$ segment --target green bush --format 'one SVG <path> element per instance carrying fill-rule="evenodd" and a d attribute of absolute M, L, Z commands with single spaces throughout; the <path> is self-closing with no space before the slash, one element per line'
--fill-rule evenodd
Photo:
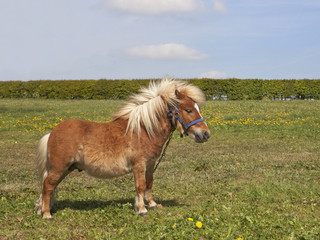
<path fill-rule="evenodd" d="M 47 80 L 35 81 L 4 81 L 0 82 L 0 98 L 39 98 L 62 99 L 126 99 L 131 93 L 136 93 L 141 86 L 147 86 L 151 80 L 110 80 L 102 79 L 100 80 L 76 80 L 54 81 Z M 270 80 L 248 79 L 243 80 L 237 79 L 226 79 L 222 80 L 216 79 L 186 79 L 190 82 L 202 89 L 208 99 L 249 100 L 253 100 L 270 99 L 274 100 L 295 99 L 320 99 L 320 80 Z"/>

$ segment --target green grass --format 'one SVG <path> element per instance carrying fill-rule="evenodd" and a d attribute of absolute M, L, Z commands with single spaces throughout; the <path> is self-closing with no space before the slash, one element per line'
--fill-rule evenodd
<path fill-rule="evenodd" d="M 320 239 L 320 150 L 319 101 L 293 101 L 289 102 L 269 101 L 212 101 L 202 107 L 202 112 L 212 132 L 212 136 L 209 142 L 198 145 L 188 138 L 181 139 L 175 134 L 168 148 L 166 156 L 155 173 L 154 194 L 155 200 L 164 207 L 156 210 L 150 210 L 148 217 L 140 217 L 135 214 L 132 206 L 135 194 L 132 174 L 111 180 L 101 180 L 90 177 L 82 172 L 73 172 L 59 186 L 59 198 L 53 210 L 53 220 L 48 223 L 34 213 L 34 203 L 40 193 L 33 161 L 38 140 L 43 135 L 64 119 L 71 118 L 89 119 L 96 121 L 110 121 L 112 113 L 122 105 L 122 101 L 69 101 L 47 100 L 0 100 L 0 239 L 239 239 Z M 198 228 L 195 222 L 202 222 L 202 227 Z"/>

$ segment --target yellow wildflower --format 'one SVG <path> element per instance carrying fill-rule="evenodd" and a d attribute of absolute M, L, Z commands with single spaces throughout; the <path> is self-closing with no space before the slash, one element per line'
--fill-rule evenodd
<path fill-rule="evenodd" d="M 202 224 L 199 220 L 197 223 L 196 221 L 196 225 L 198 228 L 202 228 Z"/>
<path fill-rule="evenodd" d="M 175 227 L 176 229 L 176 225 L 172 225 L 173 230 Z"/>
<path fill-rule="evenodd" d="M 193 221 L 193 218 L 188 218 L 189 221 Z"/>
<path fill-rule="evenodd" d="M 243 238 L 237 238 L 237 240 L 243 240 Z"/>

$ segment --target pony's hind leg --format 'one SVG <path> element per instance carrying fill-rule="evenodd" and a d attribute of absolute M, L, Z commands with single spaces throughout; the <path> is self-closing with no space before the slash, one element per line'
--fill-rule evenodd
<path fill-rule="evenodd" d="M 35 206 L 35 210 L 38 215 L 42 216 L 42 210 L 43 202 L 42 193 L 41 193 L 39 198 L 36 201 Z M 54 205 L 56 197 L 57 197 L 57 190 L 56 190 L 51 194 L 50 201 L 50 208 L 51 210 L 53 205 Z"/>
<path fill-rule="evenodd" d="M 71 171 L 67 170 L 62 173 L 51 171 L 49 171 L 48 175 L 45 179 L 43 183 L 43 189 L 39 201 L 42 201 L 41 211 L 44 219 L 50 219 L 52 218 L 50 210 L 53 205 L 54 201 L 54 193 L 57 186 Z"/>

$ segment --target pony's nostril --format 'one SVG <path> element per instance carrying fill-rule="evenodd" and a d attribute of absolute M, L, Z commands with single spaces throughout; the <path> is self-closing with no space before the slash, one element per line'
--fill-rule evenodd
<path fill-rule="evenodd" d="M 210 133 L 208 131 L 204 131 L 203 135 L 205 140 L 208 140 L 210 137 Z"/>

